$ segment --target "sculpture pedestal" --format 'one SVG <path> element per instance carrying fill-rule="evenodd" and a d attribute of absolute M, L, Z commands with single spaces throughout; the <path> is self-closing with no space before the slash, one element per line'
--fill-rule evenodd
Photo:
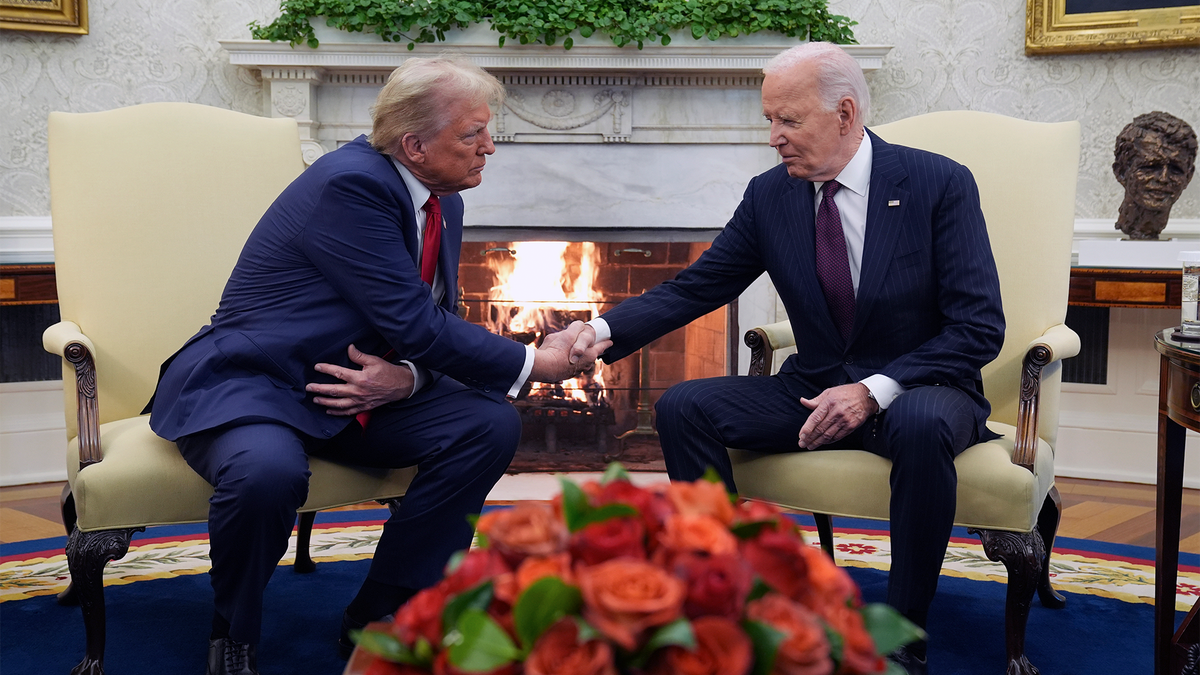
<path fill-rule="evenodd" d="M 1113 267 L 1147 269 L 1180 269 L 1179 253 L 1183 251 L 1200 251 L 1200 241 L 1188 239 L 1183 240 L 1167 239 L 1154 241 L 1112 240 L 1079 240 L 1078 245 L 1078 267 L 1109 268 Z"/>

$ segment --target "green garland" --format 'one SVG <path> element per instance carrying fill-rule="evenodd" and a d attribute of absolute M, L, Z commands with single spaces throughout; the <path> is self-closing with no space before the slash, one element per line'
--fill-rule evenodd
<path fill-rule="evenodd" d="M 597 32 L 610 38 L 617 47 L 635 43 L 640 50 L 646 43 L 670 44 L 669 31 L 688 30 L 694 39 L 731 37 L 769 30 L 788 36 L 844 44 L 856 43 L 851 27 L 857 24 L 847 17 L 831 14 L 824 0 L 372 0 L 282 0 L 280 17 L 265 26 L 253 21 L 250 25 L 252 37 L 258 39 L 319 46 L 308 18 L 325 17 L 329 26 L 350 32 L 374 31 L 383 41 L 407 42 L 410 50 L 415 44 L 443 41 L 448 30 L 486 22 L 499 34 L 499 46 L 511 39 L 521 44 L 541 43 L 572 48 L 574 32 L 585 39 Z"/>

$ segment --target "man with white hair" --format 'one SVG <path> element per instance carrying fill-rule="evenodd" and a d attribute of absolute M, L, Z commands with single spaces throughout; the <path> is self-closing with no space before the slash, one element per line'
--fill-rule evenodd
<path fill-rule="evenodd" d="M 791 319 L 798 349 L 772 377 L 722 377 L 688 381 L 668 389 L 656 405 L 657 425 L 669 474 L 675 480 L 694 480 L 713 466 L 731 491 L 736 491 L 727 446 L 766 453 L 857 446 L 893 460 L 891 503 L 892 564 L 886 601 L 924 628 L 952 527 L 956 495 L 955 456 L 979 440 L 996 437 L 984 427 L 991 407 L 983 395 L 980 369 L 999 353 L 1005 332 L 999 285 L 974 179 L 967 168 L 936 154 L 886 143 L 863 126 L 870 98 L 860 66 L 837 45 L 811 42 L 780 54 L 765 66 L 761 105 L 782 164 L 752 179 L 738 208 L 708 251 L 676 277 L 590 321 L 575 344 L 577 351 L 610 337 L 613 344 L 601 357 L 608 363 L 622 358 L 654 339 L 732 301 L 764 272 L 768 273 Z M 920 641 L 890 655 L 911 674 L 926 671 L 926 644 Z"/>
<path fill-rule="evenodd" d="M 521 437 L 520 417 L 510 402 L 528 380 L 553 382 L 574 376 L 595 359 L 600 347 L 571 361 L 568 352 L 582 322 L 546 339 L 538 350 L 494 334 L 457 316 L 457 271 L 462 235 L 463 203 L 457 192 L 480 184 L 487 156 L 496 151 L 486 127 L 504 92 L 498 80 L 471 63 L 457 58 L 409 59 L 392 74 L 373 107 L 373 131 L 318 159 L 277 198 L 249 236 L 211 321 L 166 362 L 150 410 L 153 431 L 177 444 L 186 462 L 214 487 L 209 519 L 215 612 L 208 654 L 208 675 L 256 675 L 264 588 L 286 549 L 297 511 L 308 495 L 308 454 L 364 467 L 418 467 L 406 496 L 384 525 L 365 584 L 344 612 L 340 642 L 344 655 L 352 648 L 347 632 L 393 613 L 408 597 L 440 580 L 450 555 L 469 546 L 474 531 L 466 516 L 479 513 L 488 492 L 508 467 Z"/>

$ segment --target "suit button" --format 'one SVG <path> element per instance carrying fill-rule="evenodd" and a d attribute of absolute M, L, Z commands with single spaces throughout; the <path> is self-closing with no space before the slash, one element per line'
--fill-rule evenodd
<path fill-rule="evenodd" d="M 486 393 L 490 393 L 491 389 L 489 386 L 485 386 L 484 388 L 483 386 L 483 391 Z"/>
<path fill-rule="evenodd" d="M 854 363 L 854 359 L 853 355 L 847 355 L 844 360 L 844 363 L 848 365 Z"/>

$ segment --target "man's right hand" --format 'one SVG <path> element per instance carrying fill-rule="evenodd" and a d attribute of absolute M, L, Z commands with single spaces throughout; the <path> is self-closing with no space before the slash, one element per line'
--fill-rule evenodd
<path fill-rule="evenodd" d="M 611 346 L 611 341 L 594 342 L 595 334 L 592 328 L 579 321 L 575 321 L 566 329 L 560 332 L 548 335 L 535 353 L 535 359 L 529 380 L 541 382 L 556 382 L 575 377 L 593 367 L 597 357 Z"/>

